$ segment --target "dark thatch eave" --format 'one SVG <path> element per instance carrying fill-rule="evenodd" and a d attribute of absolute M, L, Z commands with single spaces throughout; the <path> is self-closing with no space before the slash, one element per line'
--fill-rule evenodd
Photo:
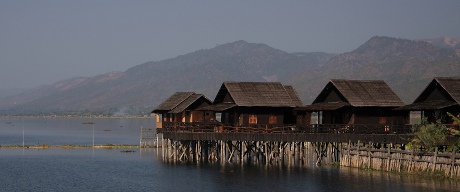
<path fill-rule="evenodd" d="M 433 110 L 438 110 L 449 107 L 455 106 L 459 106 L 459 104 L 455 102 L 451 101 L 441 100 L 430 100 L 426 101 L 423 101 L 407 105 L 394 109 L 397 110 L 401 110 L 414 111 Z"/>
<path fill-rule="evenodd" d="M 345 107 L 350 106 L 350 104 L 346 102 L 320 102 L 322 103 L 317 103 L 296 108 L 295 110 L 300 111 L 327 111 L 336 110 Z"/>
<path fill-rule="evenodd" d="M 221 112 L 232 108 L 237 106 L 236 104 L 232 103 L 220 103 L 218 104 L 207 106 L 197 109 L 197 111 L 212 111 Z"/>

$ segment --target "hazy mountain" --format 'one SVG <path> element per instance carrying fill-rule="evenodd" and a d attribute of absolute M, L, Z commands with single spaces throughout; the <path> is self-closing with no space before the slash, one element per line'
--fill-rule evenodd
<path fill-rule="evenodd" d="M 425 87 L 432 78 L 438 76 L 454 76 L 460 74 L 460 59 L 453 48 L 441 48 L 425 41 L 416 41 L 386 37 L 373 37 L 355 50 L 343 54 L 313 53 L 289 53 L 261 44 L 249 43 L 241 41 L 220 45 L 211 49 L 201 50 L 162 61 L 148 62 L 131 68 L 124 72 L 113 72 L 92 77 L 74 78 L 5 98 L 0 100 L 0 112 L 11 114 L 96 114 L 112 114 L 124 112 L 132 114 L 147 114 L 157 105 L 176 91 L 192 91 L 205 94 L 209 99 L 213 100 L 220 86 L 223 81 L 280 81 L 294 86 L 305 104 L 311 103 L 330 79 L 384 79 L 406 103 L 410 103 Z"/>
<path fill-rule="evenodd" d="M 121 110 L 131 113 L 147 113 L 157 105 L 176 91 L 193 91 L 204 94 L 212 100 L 223 81 L 283 81 L 296 72 L 314 69 L 328 61 L 335 54 L 319 53 L 288 53 L 270 47 L 264 44 L 256 44 L 243 41 L 221 45 L 208 50 L 201 50 L 162 61 L 148 62 L 131 68 L 124 72 L 115 72 L 87 78 L 75 78 L 39 88 L 33 91 L 5 98 L 0 104 L 0 108 L 3 112 L 27 114 L 44 113 L 66 113 L 79 112 L 74 114 L 99 113 L 112 114 Z"/>
<path fill-rule="evenodd" d="M 334 57 L 325 64 L 313 72 L 297 74 L 291 78 L 292 83 L 297 89 L 300 94 L 304 96 L 307 100 L 312 101 L 326 84 L 329 79 L 336 79 L 340 78 L 349 79 L 378 79 L 385 80 L 400 97 L 405 103 L 411 103 L 426 86 L 433 77 L 442 76 L 456 76 L 460 75 L 460 58 L 453 49 L 440 48 L 424 41 L 417 41 L 387 37 L 373 37 L 355 50 L 350 52 L 341 54 Z"/>
<path fill-rule="evenodd" d="M 437 47 L 451 49 L 460 49 L 460 38 L 454 38 L 446 36 L 442 36 L 444 37 L 440 37 L 431 39 L 424 39 L 421 41 L 425 41 L 430 43 Z"/>

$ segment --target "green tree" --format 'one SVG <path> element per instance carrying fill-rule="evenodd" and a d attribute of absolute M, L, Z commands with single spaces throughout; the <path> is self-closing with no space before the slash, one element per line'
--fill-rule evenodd
<path fill-rule="evenodd" d="M 460 131 L 454 128 L 448 128 L 448 130 L 452 136 L 453 135 L 456 139 L 455 141 L 450 147 L 449 145 L 449 150 L 451 151 L 456 150 L 454 151 L 459 152 L 460 150 Z M 452 119 L 458 123 L 460 123 L 460 118 L 459 118 L 448 112 L 447 113 Z"/>
<path fill-rule="evenodd" d="M 414 137 L 408 145 L 417 150 L 419 149 L 421 150 L 434 151 L 435 147 L 437 147 L 442 144 L 446 141 L 446 137 L 449 132 L 445 125 L 441 124 L 441 120 L 438 120 L 434 123 L 428 123 L 426 118 L 424 118 L 421 124 L 413 126 L 414 132 Z"/>

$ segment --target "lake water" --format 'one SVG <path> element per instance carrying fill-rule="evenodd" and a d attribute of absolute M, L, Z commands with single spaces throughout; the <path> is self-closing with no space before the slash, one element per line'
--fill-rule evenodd
<path fill-rule="evenodd" d="M 380 172 L 341 167 L 318 166 L 276 166 L 268 167 L 261 165 L 248 165 L 209 163 L 163 163 L 160 149 L 126 149 L 79 148 L 75 149 L 54 148 L 44 149 L 0 148 L 0 191 L 412 191 L 416 192 L 431 191 L 458 191 L 460 185 L 456 181 L 431 179 Z M 12 118 L 0 118 L 0 145 L 22 145 L 22 131 L 24 126 L 24 138 L 26 144 L 34 145 L 38 143 L 54 145 L 65 144 L 91 145 L 93 140 L 93 125 L 95 129 L 94 133 L 95 144 L 138 144 L 140 127 L 152 127 L 155 121 L 149 119 L 99 119 L 29 118 L 18 119 Z M 90 121 L 96 124 L 82 124 Z M 132 150 L 135 152 L 123 152 L 126 150 Z"/>
<path fill-rule="evenodd" d="M 51 145 L 92 145 L 94 137 L 95 145 L 110 144 L 119 144 L 138 145 L 140 136 L 140 127 L 152 128 L 156 125 L 154 119 L 150 118 L 12 118 L 5 117 L 0 119 L 0 145 L 14 145 L 18 144 L 22 145 L 24 134 L 24 141 L 25 145 L 38 145 L 42 144 Z"/>

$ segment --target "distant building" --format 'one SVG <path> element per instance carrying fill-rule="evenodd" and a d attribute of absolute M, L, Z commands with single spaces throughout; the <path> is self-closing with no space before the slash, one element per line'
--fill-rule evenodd
<path fill-rule="evenodd" d="M 157 124 L 156 125 L 157 128 L 162 128 L 164 123 L 185 123 L 200 122 L 204 122 L 204 114 L 200 111 L 196 111 L 197 108 L 199 108 L 211 105 L 212 102 L 202 94 L 197 94 L 193 92 L 176 92 L 152 111 L 155 115 Z"/>
<path fill-rule="evenodd" d="M 404 125 L 406 122 L 407 112 L 392 110 L 398 107 L 404 106 L 403 102 L 384 81 L 378 80 L 353 80 L 333 79 L 327 84 L 311 105 L 307 105 L 296 109 L 298 113 L 298 126 L 302 126 L 307 127 L 311 124 L 334 125 L 345 125 L 341 127 L 349 125 L 360 125 L 372 127 L 382 127 L 382 130 L 387 129 L 389 125 Z M 311 123 L 310 116 L 313 112 L 316 118 Z"/>
<path fill-rule="evenodd" d="M 205 120 L 208 122 L 219 122 L 223 125 L 236 127 L 241 126 L 260 128 L 273 127 L 291 124 L 295 124 L 295 117 L 293 113 L 293 109 L 303 105 L 297 94 L 292 86 L 285 86 L 278 82 L 224 82 L 221 86 L 212 105 L 198 109 L 205 112 Z"/>
<path fill-rule="evenodd" d="M 399 108 L 399 110 L 414 111 L 422 111 L 422 116 L 427 118 L 428 122 L 435 122 L 439 119 L 446 124 L 457 124 L 460 122 L 455 122 L 451 117 L 447 115 L 447 111 L 448 112 L 455 116 L 459 117 L 460 105 L 460 78 L 454 77 L 438 77 L 433 79 L 423 91 L 415 100 L 413 103 Z"/>

